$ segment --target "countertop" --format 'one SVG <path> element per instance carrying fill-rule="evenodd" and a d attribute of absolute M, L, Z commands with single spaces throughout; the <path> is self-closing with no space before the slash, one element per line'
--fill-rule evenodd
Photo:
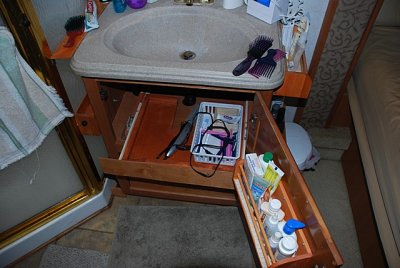
<path fill-rule="evenodd" d="M 160 0 L 155 3 L 147 4 L 144 8 L 137 10 L 128 7 L 124 13 L 115 13 L 111 3 L 99 19 L 100 28 L 89 32 L 77 50 L 71 61 L 71 67 L 75 73 L 83 77 L 87 77 L 172 83 L 235 88 L 241 89 L 268 90 L 277 88 L 283 83 L 285 72 L 285 61 L 279 61 L 270 79 L 263 77 L 258 79 L 247 73 L 237 77 L 232 75 L 232 70 L 247 56 L 248 46 L 258 35 L 266 35 L 274 39 L 272 48 L 282 48 L 280 27 L 277 23 L 270 25 L 246 13 L 246 5 L 232 10 L 223 9 L 222 1 L 216 0 L 215 4 L 208 6 L 190 6 L 174 4 L 171 0 Z M 135 27 L 130 27 L 137 32 L 144 24 L 152 21 L 147 19 L 159 16 L 178 16 L 183 14 L 194 17 L 200 15 L 208 20 L 210 27 L 205 30 L 195 25 L 186 27 L 192 31 L 190 36 L 199 36 L 199 40 L 193 40 L 193 45 L 197 43 L 197 51 L 201 40 L 209 38 L 215 38 L 212 44 L 221 50 L 220 42 L 224 42 L 224 50 L 228 52 L 237 51 L 234 57 L 230 56 L 225 60 L 217 60 L 223 57 L 223 51 L 211 51 L 213 47 L 205 49 L 201 55 L 189 61 L 180 59 L 174 60 L 162 59 L 146 59 L 145 55 L 141 56 L 128 55 L 115 48 L 119 45 L 110 39 L 114 34 L 135 23 Z M 222 26 L 227 24 L 231 25 L 231 29 L 237 30 L 243 39 L 239 46 L 234 42 L 229 42 L 233 32 L 225 33 Z M 155 25 L 145 27 L 153 31 L 145 34 L 156 35 L 169 25 Z M 132 36 L 127 31 L 126 38 L 130 38 L 130 49 L 134 50 L 138 37 Z M 163 44 L 148 42 L 148 49 L 162 49 Z M 200 57 L 208 53 L 214 53 L 216 60 Z M 174 46 L 179 47 L 182 42 L 190 47 L 185 40 L 176 40 Z M 185 24 L 175 31 L 186 31 Z"/>

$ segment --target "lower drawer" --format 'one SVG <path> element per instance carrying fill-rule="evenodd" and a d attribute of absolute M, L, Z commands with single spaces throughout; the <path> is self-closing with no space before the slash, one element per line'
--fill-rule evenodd
<path fill-rule="evenodd" d="M 195 162 L 189 150 L 192 137 L 190 136 L 187 142 L 188 150 L 178 150 L 169 158 L 164 161 L 163 156 L 159 157 L 160 153 L 166 148 L 179 131 L 182 123 L 191 112 L 195 106 L 186 106 L 182 104 L 182 97 L 178 96 L 170 96 L 154 94 L 146 94 L 142 93 L 140 97 L 141 101 L 136 107 L 132 107 L 132 119 L 133 125 L 130 129 L 120 155 L 118 159 L 103 158 L 99 160 L 105 173 L 120 176 L 137 178 L 204 187 L 209 187 L 217 189 L 233 191 L 232 175 L 234 170 L 233 166 L 220 165 L 214 175 L 210 178 L 204 177 L 193 170 L 206 174 L 212 174 L 216 166 L 211 164 Z M 240 104 L 240 101 L 228 101 L 232 103 Z M 198 98 L 198 102 L 206 101 Z"/>

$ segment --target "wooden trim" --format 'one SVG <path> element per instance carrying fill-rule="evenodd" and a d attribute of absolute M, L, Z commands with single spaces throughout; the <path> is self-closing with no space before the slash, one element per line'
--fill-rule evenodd
<path fill-rule="evenodd" d="M 101 133 L 94 115 L 93 109 L 90 103 L 87 95 L 86 95 L 79 106 L 76 113 L 75 114 L 74 119 L 82 135 L 86 135 L 97 136 L 101 135 Z"/>
<path fill-rule="evenodd" d="M 55 50 L 54 53 L 49 52 L 46 56 L 50 59 L 70 59 L 74 54 L 78 47 L 85 37 L 87 33 L 82 33 L 82 34 L 76 37 L 75 40 L 74 45 L 71 47 L 64 47 L 64 45 L 68 40 L 68 36 L 66 35 Z M 98 0 L 95 0 L 97 8 L 97 16 L 99 17 L 103 12 L 108 5 L 108 3 L 102 3 Z"/>
<path fill-rule="evenodd" d="M 96 80 L 92 79 L 82 78 L 86 89 L 87 95 L 89 99 L 95 115 L 97 121 L 102 122 L 99 126 L 102 135 L 105 142 L 105 145 L 110 157 L 117 158 L 119 153 L 115 147 L 115 139 L 116 141 L 115 135 L 113 131 L 112 122 L 109 117 L 104 107 L 103 101 L 101 99 L 99 92 L 100 89 L 99 84 Z M 111 141 L 113 142 L 106 142 Z"/>
<path fill-rule="evenodd" d="M 339 1 L 337 0 L 330 0 L 327 9 L 321 29 L 313 55 L 309 70 L 308 72 L 312 80 L 314 79 L 316 72 L 317 74 L 318 67 L 326 42 L 334 16 L 336 12 L 337 6 Z"/>
<path fill-rule="evenodd" d="M 284 82 L 282 86 L 276 91 L 273 93 L 275 96 L 279 96 L 308 99 L 309 94 L 311 89 L 312 83 L 312 81 L 310 77 L 307 73 L 297 72 L 287 72 L 285 76 Z"/>
<path fill-rule="evenodd" d="M 236 205 L 236 198 L 233 191 L 219 191 L 215 189 L 208 189 L 205 187 L 197 187 L 195 186 L 191 187 L 187 185 L 171 184 L 167 184 L 157 181 L 147 181 L 139 179 L 125 178 L 118 177 L 118 181 L 126 180 L 129 184 L 129 187 L 124 189 L 128 189 L 128 194 L 160 198 L 177 200 L 189 202 L 197 202 L 209 204 L 226 205 Z"/>
<path fill-rule="evenodd" d="M 118 84 L 120 83 L 125 84 L 140 85 L 155 86 L 166 87 L 183 88 L 183 90 L 193 89 L 198 90 L 209 90 L 213 91 L 234 92 L 238 92 L 251 94 L 256 92 L 257 90 L 246 89 L 234 88 L 223 87 L 213 86 L 198 85 L 188 84 L 180 84 L 164 82 L 152 82 L 146 81 L 126 80 L 116 79 L 98 78 L 86 77 L 82 79 L 88 80 L 91 79 L 97 82 L 112 83 Z M 258 90 L 264 92 L 270 92 L 273 90 Z"/>
<path fill-rule="evenodd" d="M 359 59 L 368 39 L 369 34 L 373 26 L 381 8 L 384 0 L 377 0 L 366 28 L 363 33 L 356 51 L 345 77 L 338 94 L 337 97 L 326 123 L 325 127 L 332 127 L 333 125 L 335 115 L 339 117 L 343 116 L 340 109 L 340 105 L 344 96 L 345 91 L 347 90 L 347 86 L 351 78 L 353 72 L 357 64 Z"/>
<path fill-rule="evenodd" d="M 344 153 L 341 159 L 343 169 L 350 202 L 358 239 L 361 254 L 364 265 L 364 267 L 387 267 L 384 251 L 382 245 L 376 223 L 370 198 L 367 184 L 363 169 L 362 163 L 354 128 L 355 127 L 351 127 L 352 141 L 349 148 Z"/>
<path fill-rule="evenodd" d="M 232 190 L 234 189 L 232 181 L 232 171 L 226 171 L 218 170 L 212 178 L 206 178 L 196 173 L 187 165 L 181 164 L 163 163 L 161 162 L 157 163 L 123 160 L 100 158 L 100 162 L 104 173 L 120 176 L 135 177 L 151 180 L 155 179 L 161 181 L 209 187 Z M 210 172 L 210 168 L 204 168 L 196 167 L 197 170 L 206 173 Z"/>

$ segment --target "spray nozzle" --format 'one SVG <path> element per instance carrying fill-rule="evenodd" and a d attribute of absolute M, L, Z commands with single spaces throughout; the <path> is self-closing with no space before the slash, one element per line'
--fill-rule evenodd
<path fill-rule="evenodd" d="M 292 234 L 294 232 L 299 229 L 303 229 L 305 226 L 305 224 L 297 220 L 293 219 L 289 219 L 285 224 L 283 228 L 283 232 L 288 235 Z"/>

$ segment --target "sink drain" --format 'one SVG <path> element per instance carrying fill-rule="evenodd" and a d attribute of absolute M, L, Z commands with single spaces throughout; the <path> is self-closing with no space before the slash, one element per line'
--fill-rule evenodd
<path fill-rule="evenodd" d="M 186 51 L 182 53 L 181 52 L 180 56 L 182 59 L 187 60 L 191 60 L 195 58 L 196 56 L 196 54 L 194 52 L 190 51 Z"/>

